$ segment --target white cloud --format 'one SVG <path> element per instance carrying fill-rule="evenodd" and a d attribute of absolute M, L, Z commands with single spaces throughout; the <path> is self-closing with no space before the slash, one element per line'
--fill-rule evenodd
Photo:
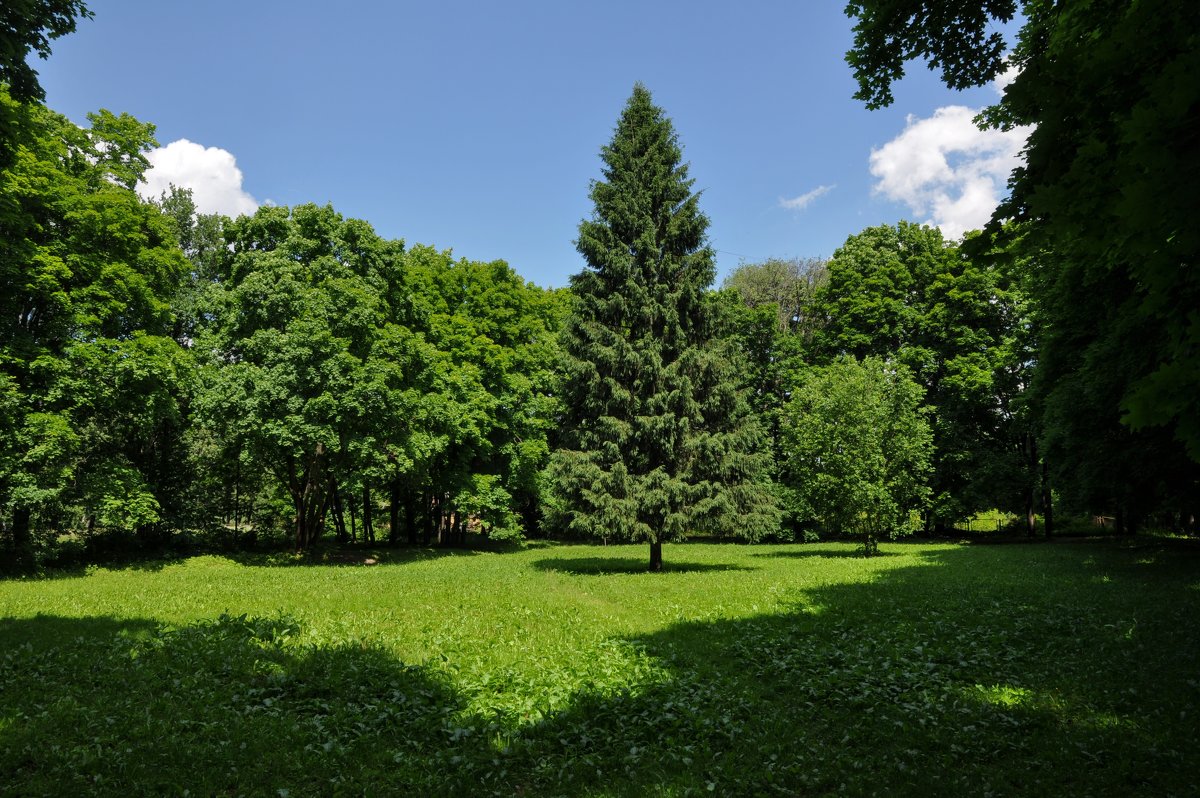
<path fill-rule="evenodd" d="M 1002 96 L 1005 90 L 1015 79 L 1020 74 L 1020 70 L 1010 62 L 1006 62 L 1005 70 L 996 76 L 991 83 L 992 88 L 997 94 Z"/>
<path fill-rule="evenodd" d="M 1020 153 L 1030 128 L 1020 128 L 1009 131 L 981 130 L 972 121 L 979 111 L 962 106 L 947 106 L 936 110 L 931 118 L 917 119 L 909 115 L 905 131 L 870 154 L 870 172 L 878 180 L 873 189 L 890 199 L 905 203 L 915 213 L 929 216 L 925 223 L 938 226 L 948 238 L 957 238 L 967 231 L 980 228 L 989 220 L 1006 186 L 1009 174 L 1020 161 Z"/>
<path fill-rule="evenodd" d="M 234 217 L 244 214 L 251 214 L 260 206 L 256 199 L 242 188 L 243 176 L 232 153 L 216 147 L 205 147 L 184 138 L 152 150 L 146 155 L 152 167 L 146 172 L 144 181 L 138 187 L 140 195 L 150 199 L 156 199 L 169 189 L 170 184 L 191 189 L 198 213 L 220 213 Z"/>
<path fill-rule="evenodd" d="M 821 185 L 811 191 L 790 199 L 782 198 L 779 199 L 779 206 L 785 209 L 800 211 L 804 209 L 819 197 L 827 193 L 837 186 L 834 185 Z"/>

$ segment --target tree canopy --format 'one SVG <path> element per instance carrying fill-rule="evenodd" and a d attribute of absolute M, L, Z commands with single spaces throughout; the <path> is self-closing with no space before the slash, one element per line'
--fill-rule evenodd
<path fill-rule="evenodd" d="M 991 509 L 1023 514 L 1027 531 L 1050 530 L 1053 507 L 1113 520 L 1125 532 L 1144 524 L 1194 530 L 1200 471 L 1200 293 L 1190 195 L 1198 173 L 1197 9 L 1161 0 L 1060 6 L 1044 0 L 962 3 L 928 0 L 854 0 L 855 47 L 848 57 L 868 106 L 886 105 L 908 59 L 926 59 L 954 87 L 983 84 L 1011 67 L 1016 76 L 980 123 L 1033 129 L 1009 196 L 986 229 L 951 243 L 935 229 L 902 221 L 853 233 L 830 259 L 778 258 L 738 266 L 717 292 L 709 225 L 673 124 L 639 83 L 618 118 L 575 243 L 587 264 L 566 289 L 544 290 L 524 281 L 507 262 L 457 259 L 449 249 L 389 239 L 329 206 L 266 207 L 237 219 L 198 213 L 191 191 L 174 186 L 150 203 L 137 195 L 156 145 L 154 125 L 101 108 L 81 127 L 45 107 L 27 59 L 91 14 L 80 0 L 17 0 L 0 10 L 0 452 L 0 532 L 7 561 L 25 564 L 64 553 L 192 541 L 247 547 L 269 538 L 308 551 L 330 532 L 341 542 L 461 545 L 471 540 L 553 534 L 649 543 L 651 569 L 662 568 L 662 543 L 695 535 L 750 538 L 854 532 L 872 548 L 880 535 L 909 527 L 917 510 L 931 534 Z M 1011 51 L 1002 26 L 1020 17 L 1020 32 Z"/>
<path fill-rule="evenodd" d="M 1031 296 L 1041 322 L 1036 390 L 1045 413 L 1045 435 L 1055 472 L 1068 494 L 1087 493 L 1076 477 L 1108 470 L 1105 460 L 1127 461 L 1152 440 L 1159 462 L 1177 463 L 1170 439 L 1200 463 L 1200 319 L 1194 310 L 1200 300 L 1196 265 L 1200 242 L 1190 198 L 1200 173 L 1200 150 L 1195 141 L 1200 124 L 1200 85 L 1190 77 L 1200 65 L 1200 10 L 1193 4 L 1156 0 L 1134 3 L 1118 0 L 1081 4 L 1026 0 L 1019 6 L 1024 21 L 1013 50 L 989 24 L 1011 20 L 1018 8 L 1014 1 L 972 4 L 931 0 L 880 0 L 850 3 L 846 11 L 857 18 L 855 46 L 848 56 L 860 83 L 860 97 L 873 107 L 891 102 L 890 83 L 902 74 L 903 61 L 917 56 L 940 68 L 949 86 L 982 85 L 1009 67 L 1016 73 L 999 103 L 984 112 L 983 122 L 996 126 L 1032 125 L 1023 163 L 1010 179 L 1011 197 L 997 209 L 988 238 L 1017 235 L 1033 274 Z M 1165 468 L 1131 474 L 1136 494 L 1156 493 Z M 1196 468 L 1188 466 L 1183 481 L 1195 485 Z M 1118 479 L 1104 479 L 1109 493 L 1119 493 Z M 1086 397 L 1087 413 L 1078 412 L 1080 397 Z"/>
<path fill-rule="evenodd" d="M 933 450 L 932 434 L 921 407 L 921 390 L 905 366 L 873 356 L 860 361 L 843 355 L 827 366 L 810 371 L 784 410 L 785 478 L 797 495 L 798 514 L 803 522 L 818 524 L 831 531 L 854 533 L 862 538 L 865 554 L 877 554 L 879 538 L 912 534 L 915 515 L 924 508 L 930 491 L 926 482 Z"/>

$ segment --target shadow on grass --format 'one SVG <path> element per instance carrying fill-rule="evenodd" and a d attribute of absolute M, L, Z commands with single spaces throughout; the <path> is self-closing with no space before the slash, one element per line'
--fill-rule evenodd
<path fill-rule="evenodd" d="M 160 571 L 171 564 L 188 558 L 191 554 L 157 552 L 152 554 L 106 556 L 90 561 L 73 561 L 54 564 L 37 569 L 11 570 L 0 573 L 0 583 L 11 581 L 36 580 L 50 581 L 82 578 L 97 569 L 146 572 L 153 573 Z"/>
<path fill-rule="evenodd" d="M 258 567 L 289 567 L 370 566 L 381 564 L 398 564 L 436 560 L 448 557 L 474 556 L 483 553 L 516 550 L 511 544 L 497 544 L 466 547 L 415 547 L 404 545 L 394 547 L 364 544 L 348 544 L 343 546 L 325 547 L 302 553 L 297 553 L 291 550 L 233 552 L 222 555 L 242 565 Z"/>
<path fill-rule="evenodd" d="M 109 616 L 66 617 L 40 614 L 32 618 L 0 618 L 0 651 L 9 652 L 26 645 L 41 649 L 65 646 L 79 642 L 107 640 L 117 636 L 132 639 L 145 638 L 158 628 L 158 623 L 149 620 L 135 619 L 119 619 Z"/>
<path fill-rule="evenodd" d="M 808 548 L 813 544 L 805 544 L 804 548 L 767 552 L 755 552 L 752 557 L 763 558 L 804 559 L 808 558 L 851 559 L 873 560 L 879 558 L 884 558 L 898 556 L 899 552 L 881 551 L 869 557 L 865 556 L 859 548 L 853 549 L 840 549 L 836 550 L 816 547 Z"/>
<path fill-rule="evenodd" d="M 805 610 L 673 625 L 635 640 L 609 641 L 652 668 L 618 673 L 613 684 L 576 683 L 561 710 L 541 712 L 549 699 L 527 687 L 528 720 L 469 711 L 481 697 L 521 689 L 508 684 L 454 683 L 455 662 L 442 669 L 407 666 L 382 649 L 358 643 L 308 645 L 294 620 L 229 617 L 146 636 L 147 622 L 42 617 L 0 624 L 0 641 L 48 635 L 64 643 L 52 651 L 17 650 L 0 662 L 0 794 L 151 794 L 189 789 L 196 794 L 348 793 L 445 795 L 848 794 L 1197 794 L 1198 776 L 1191 764 L 1200 695 L 1193 672 L 1200 650 L 1199 558 L 1194 552 L 1073 546 L 960 548 L 926 552 L 919 564 L 880 568 L 872 581 L 827 582 L 801 591 Z M 539 567 L 557 570 L 589 561 L 545 559 Z"/>
<path fill-rule="evenodd" d="M 475 743 L 454 735 L 459 701 L 443 680 L 425 669 L 403 665 L 382 648 L 360 645 L 305 646 L 292 642 L 300 629 L 290 618 L 223 617 L 177 629 L 147 631 L 148 622 L 40 617 L 23 621 L 8 621 L 0 631 L 11 639 L 60 635 L 62 629 L 77 626 L 84 636 L 50 650 L 19 649 L 0 664 L 0 793 L 18 795 L 142 795 L 190 792 L 197 795 L 379 793 L 381 783 L 396 794 L 466 793 L 449 759 Z"/>
<path fill-rule="evenodd" d="M 677 624 L 635 642 L 670 669 L 670 678 L 614 697 L 579 695 L 573 705 L 518 740 L 530 762 L 554 762 L 568 773 L 606 773 L 598 782 L 614 794 L 932 794 L 1061 794 L 1130 795 L 1198 794 L 1200 774 L 1190 766 L 1200 691 L 1193 674 L 1199 655 L 1200 555 L 1163 546 L 1158 558 L 1103 544 L 1094 547 L 960 548 L 924 553 L 920 565 L 881 569 L 872 581 L 834 583 L 805 590 L 798 611 L 737 619 Z M 587 794 L 587 775 L 567 793 Z"/>
<path fill-rule="evenodd" d="M 471 556 L 486 553 L 500 553 L 520 550 L 521 546 L 515 543 L 480 541 L 468 546 L 424 546 L 363 544 L 327 545 L 302 553 L 283 547 L 242 550 L 211 550 L 195 549 L 139 555 L 105 557 L 92 562 L 79 562 L 49 567 L 33 573 L 0 573 L 0 581 L 80 579 L 95 570 L 157 572 L 171 565 L 197 556 L 216 556 L 247 566 L 272 568 L 360 566 L 422 562 L 451 557 Z"/>
<path fill-rule="evenodd" d="M 648 574 L 648 559 L 629 557 L 587 557 L 583 558 L 547 558 L 534 561 L 533 566 L 541 570 L 558 572 L 579 576 L 592 576 L 622 574 Z M 756 570 L 742 565 L 711 563 L 683 562 L 666 559 L 663 564 L 662 573 L 693 573 Z"/>

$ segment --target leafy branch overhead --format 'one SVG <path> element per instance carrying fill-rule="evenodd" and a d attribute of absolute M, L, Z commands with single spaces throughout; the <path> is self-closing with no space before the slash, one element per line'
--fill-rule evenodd
<path fill-rule="evenodd" d="M 19 101 L 42 100 L 45 94 L 37 79 L 37 72 L 28 65 L 28 56 L 35 53 L 42 59 L 48 58 L 51 51 L 51 41 L 75 31 L 77 19 L 89 19 L 93 15 L 82 0 L 6 0 L 0 8 L 0 83 L 7 84 L 11 96 Z"/>

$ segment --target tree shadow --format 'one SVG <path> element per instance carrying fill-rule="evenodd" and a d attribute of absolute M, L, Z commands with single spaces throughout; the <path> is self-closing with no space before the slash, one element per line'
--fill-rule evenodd
<path fill-rule="evenodd" d="M 291 619 L 224 616 L 171 630 L 143 619 L 37 617 L 3 622 L 0 639 L 11 641 L 38 639 L 58 646 L 18 646 L 0 663 L 0 793 L 28 795 L 117 795 L 146 794 L 265 795 L 378 794 L 467 794 L 451 762 L 479 746 L 479 739 L 463 732 L 462 704 L 444 678 L 431 669 L 406 665 L 382 648 L 350 642 L 329 646 L 298 643 L 303 630 Z"/>
<path fill-rule="evenodd" d="M 611 697 L 579 694 L 568 708 L 521 735 L 516 744 L 530 773 L 545 761 L 580 781 L 552 784 L 553 792 L 587 795 L 598 770 L 610 794 L 959 794 L 1074 794 L 1121 795 L 1197 794 L 1200 774 L 1189 768 L 1200 696 L 1193 665 L 1200 655 L 1200 591 L 1196 588 L 1200 557 L 1193 555 L 1148 573 L 1145 552 L 1130 553 L 1109 545 L 1085 552 L 1074 546 L 1015 550 L 959 548 L 927 553 L 920 564 L 882 571 L 873 581 L 824 585 L 805 590 L 795 611 L 730 620 L 681 623 L 633 641 L 665 668 L 665 677 Z"/>
<path fill-rule="evenodd" d="M 650 574 L 647 559 L 631 557 L 583 557 L 579 558 L 547 558 L 534 561 L 533 566 L 541 570 L 558 572 L 578 576 L 596 576 L 622 574 Z M 696 573 L 734 571 L 750 571 L 756 569 L 734 564 L 706 563 L 664 560 L 661 573 Z"/>
<path fill-rule="evenodd" d="M 506 551 L 510 547 L 502 545 L 465 547 L 385 546 L 365 544 L 348 544 L 343 546 L 322 548 L 302 553 L 286 550 L 234 552 L 222 555 L 233 561 L 246 566 L 291 568 L 303 567 L 372 566 L 382 564 L 400 564 L 431 561 L 451 557 L 473 556 L 484 553 Z"/>
<path fill-rule="evenodd" d="M 757 552 L 751 555 L 758 558 L 804 559 L 809 558 L 844 559 L 855 559 L 870 560 L 898 556 L 900 552 L 880 551 L 868 557 L 859 549 L 832 549 L 815 547 L 811 544 L 800 544 L 805 548 L 791 549 L 783 551 Z"/>
<path fill-rule="evenodd" d="M 158 628 L 158 623 L 145 619 L 120 619 L 110 616 L 96 616 L 70 617 L 39 614 L 31 618 L 0 618 L 0 651 L 9 652 L 25 646 L 41 649 L 64 646 L 83 641 L 108 640 L 118 636 L 132 640 L 146 637 Z"/>
<path fill-rule="evenodd" d="M 367 567 L 382 564 L 400 564 L 431 561 L 451 557 L 472 556 L 485 553 L 499 553 L 518 550 L 519 546 L 505 542 L 483 543 L 463 547 L 387 546 L 364 544 L 347 544 L 343 546 L 326 546 L 302 553 L 286 548 L 221 551 L 192 550 L 120 557 L 108 557 L 87 562 L 79 561 L 48 567 L 32 573 L 0 573 L 0 582 L 26 580 L 52 581 L 83 578 L 96 570 L 158 572 L 171 565 L 194 557 L 209 556 L 220 557 L 245 566 L 275 568 L 320 568 L 358 566 Z"/>
<path fill-rule="evenodd" d="M 97 569 L 124 571 L 157 572 L 171 564 L 187 558 L 191 554 L 163 553 L 111 556 L 89 560 L 75 559 L 35 569 L 0 571 L 0 583 L 26 580 L 49 581 L 83 578 Z"/>

